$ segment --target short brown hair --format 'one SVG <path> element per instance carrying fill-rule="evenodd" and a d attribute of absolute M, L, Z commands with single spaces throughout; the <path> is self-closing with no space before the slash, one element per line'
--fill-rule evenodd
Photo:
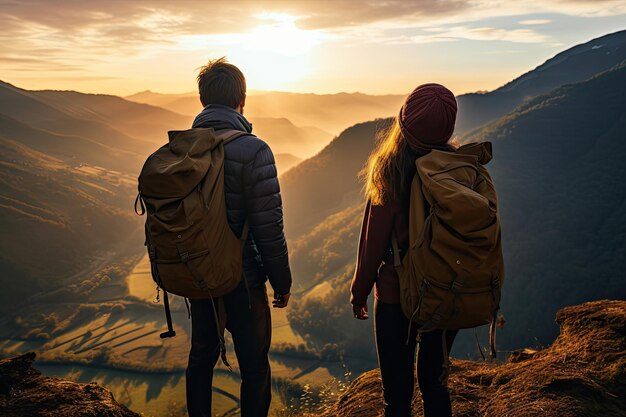
<path fill-rule="evenodd" d="M 227 62 L 226 57 L 221 58 L 210 61 L 205 66 L 201 67 L 200 71 L 197 77 L 198 87 L 201 101 L 204 106 L 211 104 L 221 104 L 233 108 L 237 108 L 246 96 L 246 82 L 243 73 L 235 66 Z"/>

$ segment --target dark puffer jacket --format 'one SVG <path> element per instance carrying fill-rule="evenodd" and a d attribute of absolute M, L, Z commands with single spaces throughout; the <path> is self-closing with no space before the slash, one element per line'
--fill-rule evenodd
<path fill-rule="evenodd" d="M 244 254 L 244 276 L 250 288 L 263 285 L 268 278 L 275 292 L 282 294 L 289 293 L 292 281 L 288 258 L 288 252 L 283 229 L 283 219 L 282 202 L 274 157 L 272 151 L 264 141 L 252 135 L 245 135 L 225 144 L 225 183 L 227 214 L 230 227 L 237 236 L 241 235 L 246 217 L 248 218 L 250 230 Z M 219 105 L 208 105 L 194 120 L 193 127 L 215 128 L 215 130 L 232 129 L 251 132 L 252 126 L 242 115 L 231 108 Z M 242 281 L 240 289 L 246 284 Z"/>

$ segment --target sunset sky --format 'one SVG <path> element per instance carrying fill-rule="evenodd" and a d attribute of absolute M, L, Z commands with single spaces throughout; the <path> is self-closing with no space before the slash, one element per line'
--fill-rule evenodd
<path fill-rule="evenodd" d="M 500 0 L 340 1 L 108 1 L 102 0 L 48 1 L 0 0 L 0 79 L 26 89 L 71 89 L 80 91 L 125 95 L 144 90 L 173 93 L 194 91 L 196 70 L 210 58 L 225 56 L 245 72 L 250 90 L 273 90 L 324 93 L 357 91 L 376 94 L 409 92 L 416 84 L 433 81 L 446 84 L 457 94 L 479 90 L 490 90 L 533 68 L 560 51 L 598 36 L 626 28 L 626 0 L 556 0 L 506 1 Z"/>

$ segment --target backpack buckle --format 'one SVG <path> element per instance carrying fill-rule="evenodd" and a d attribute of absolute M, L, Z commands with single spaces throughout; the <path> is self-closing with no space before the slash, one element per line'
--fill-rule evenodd
<path fill-rule="evenodd" d="M 208 288 L 208 286 L 205 280 L 195 280 L 194 282 L 194 286 L 200 290 L 206 291 Z"/>

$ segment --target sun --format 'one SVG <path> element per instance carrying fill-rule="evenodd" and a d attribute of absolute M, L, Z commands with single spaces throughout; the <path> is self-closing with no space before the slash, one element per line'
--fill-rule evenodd
<path fill-rule="evenodd" d="M 269 23 L 261 24 L 250 31 L 248 35 L 248 44 L 249 48 L 261 51 L 267 51 L 286 56 L 300 56 L 305 55 L 310 52 L 312 48 L 320 42 L 322 36 L 319 32 L 301 29 L 296 26 L 297 17 L 288 14 L 280 13 L 262 13 L 253 16 L 261 21 L 269 21 Z"/>
<path fill-rule="evenodd" d="M 246 32 L 200 36 L 188 36 L 181 42 L 186 49 L 220 51 L 215 52 L 226 56 L 233 63 L 242 69 L 246 75 L 248 88 L 254 90 L 286 90 L 296 88 L 299 83 L 315 72 L 316 66 L 314 56 L 316 47 L 330 36 L 319 31 L 300 29 L 296 23 L 299 17 L 283 13 L 265 13 L 252 15 L 260 23 Z"/>
<path fill-rule="evenodd" d="M 263 22 L 248 33 L 244 34 L 245 41 L 240 48 L 235 49 L 231 55 L 233 60 L 238 62 L 247 75 L 249 88 L 259 90 L 283 90 L 292 89 L 300 82 L 312 74 L 315 68 L 312 51 L 322 41 L 322 35 L 315 31 L 302 30 L 296 26 L 296 17 L 281 13 L 264 13 L 253 16 Z"/>

